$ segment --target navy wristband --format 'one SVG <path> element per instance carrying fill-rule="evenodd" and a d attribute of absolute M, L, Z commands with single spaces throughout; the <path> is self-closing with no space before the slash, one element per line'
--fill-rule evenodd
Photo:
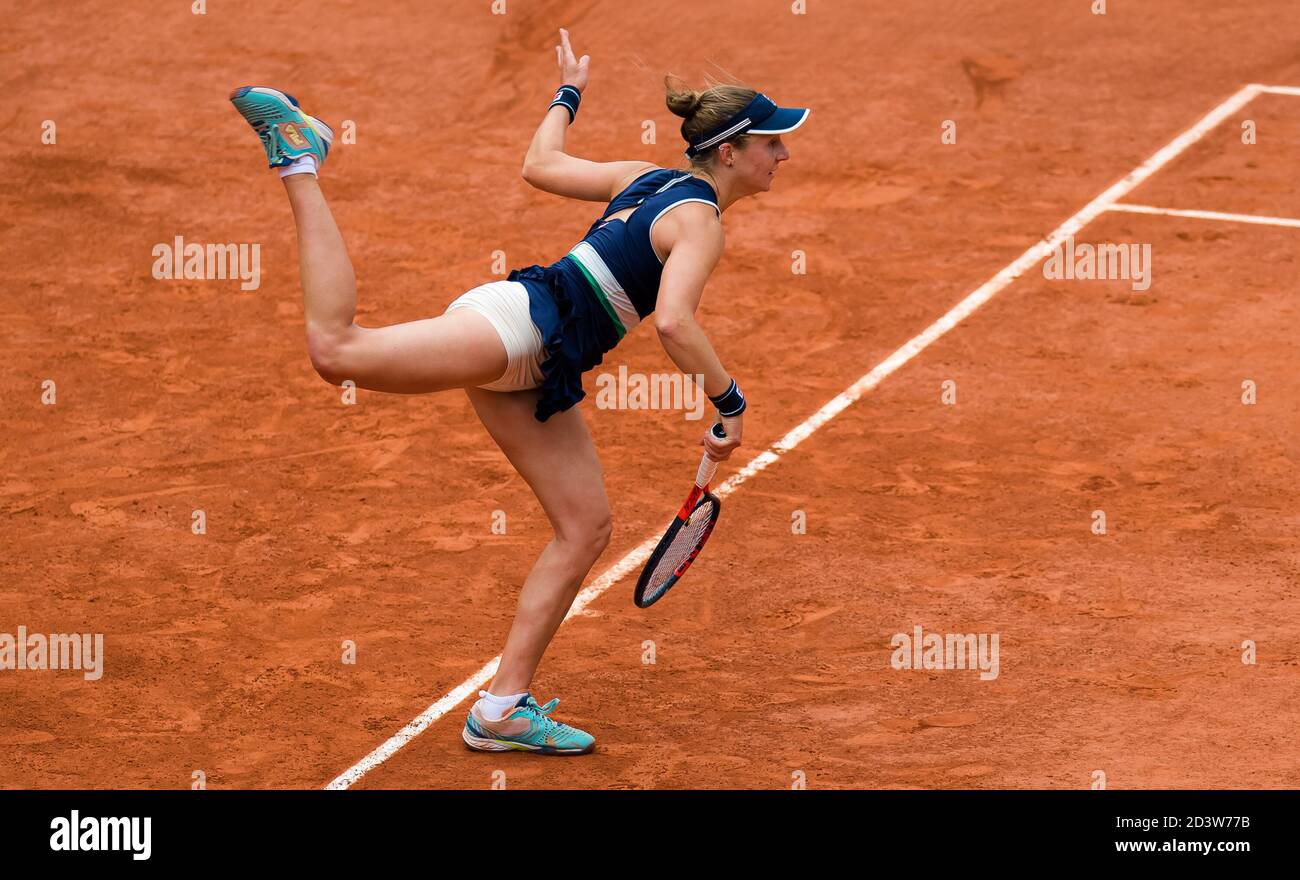
<path fill-rule="evenodd" d="M 561 85 L 547 110 L 557 105 L 563 106 L 570 112 L 570 124 L 574 121 L 581 99 L 581 93 L 574 85 Z"/>
<path fill-rule="evenodd" d="M 742 413 L 747 407 L 746 401 L 736 382 L 733 378 L 727 391 L 720 395 L 709 398 L 722 417 L 733 417 Z"/>

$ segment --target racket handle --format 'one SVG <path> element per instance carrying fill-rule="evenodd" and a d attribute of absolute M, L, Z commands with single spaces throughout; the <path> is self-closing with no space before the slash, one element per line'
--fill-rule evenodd
<path fill-rule="evenodd" d="M 710 484 L 716 473 L 718 462 L 710 458 L 706 453 L 703 457 L 697 473 L 696 484 L 701 490 Z M 710 429 L 714 436 L 720 439 L 725 439 L 726 435 L 722 424 L 718 421 Z"/>

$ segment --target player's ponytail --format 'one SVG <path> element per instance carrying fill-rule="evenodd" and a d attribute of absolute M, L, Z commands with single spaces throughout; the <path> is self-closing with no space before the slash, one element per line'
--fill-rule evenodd
<path fill-rule="evenodd" d="M 667 90 L 666 103 L 669 110 L 676 115 L 689 121 L 703 102 L 701 93 L 689 88 L 674 89 L 670 81 L 674 78 L 670 75 L 665 78 L 665 85 Z"/>
<path fill-rule="evenodd" d="M 688 145 L 699 141 L 705 133 L 713 130 L 743 110 L 755 98 L 757 91 L 743 86 L 728 84 L 713 84 L 701 92 L 692 89 L 679 79 L 671 74 L 665 77 L 666 103 L 669 110 L 684 120 L 681 127 L 681 135 Z M 692 165 L 705 167 L 715 152 L 710 150 L 692 158 Z M 721 142 L 740 147 L 744 145 L 747 136 L 741 135 Z M 674 86 L 674 79 L 681 85 Z"/>

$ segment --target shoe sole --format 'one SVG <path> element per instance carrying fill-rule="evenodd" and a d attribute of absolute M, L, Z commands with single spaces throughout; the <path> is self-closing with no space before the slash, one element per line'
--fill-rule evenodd
<path fill-rule="evenodd" d="M 251 93 L 266 95 L 276 100 L 288 112 L 302 117 L 308 124 L 315 123 L 325 130 L 321 137 L 332 146 L 333 136 L 333 130 L 326 122 L 302 111 L 297 99 L 290 95 L 268 87 L 257 87 L 245 86 L 236 89 L 230 93 L 230 101 L 235 102 Z M 245 113 L 241 106 L 240 113 Z"/>
<path fill-rule="evenodd" d="M 296 99 L 286 93 L 267 87 L 242 86 L 232 91 L 229 96 L 230 100 L 234 102 L 245 97 L 250 94 L 259 94 L 272 97 L 292 113 L 302 113 L 300 106 Z"/>
<path fill-rule="evenodd" d="M 543 755 L 564 756 L 571 756 L 587 754 L 593 751 L 595 746 L 594 742 L 582 749 L 560 749 L 542 746 L 535 746 L 511 741 L 478 737 L 470 733 L 469 728 L 462 728 L 462 738 L 468 749 L 481 752 L 497 752 L 520 751 Z"/>

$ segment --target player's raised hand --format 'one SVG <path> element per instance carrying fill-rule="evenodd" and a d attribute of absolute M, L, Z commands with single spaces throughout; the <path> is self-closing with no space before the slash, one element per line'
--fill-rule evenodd
<path fill-rule="evenodd" d="M 562 27 L 559 31 L 562 44 L 556 46 L 557 59 L 560 69 L 561 78 L 560 85 L 566 84 L 575 86 L 580 92 L 585 91 L 588 81 L 588 74 L 589 56 L 585 55 L 579 59 L 575 57 L 570 43 L 568 31 Z"/>

